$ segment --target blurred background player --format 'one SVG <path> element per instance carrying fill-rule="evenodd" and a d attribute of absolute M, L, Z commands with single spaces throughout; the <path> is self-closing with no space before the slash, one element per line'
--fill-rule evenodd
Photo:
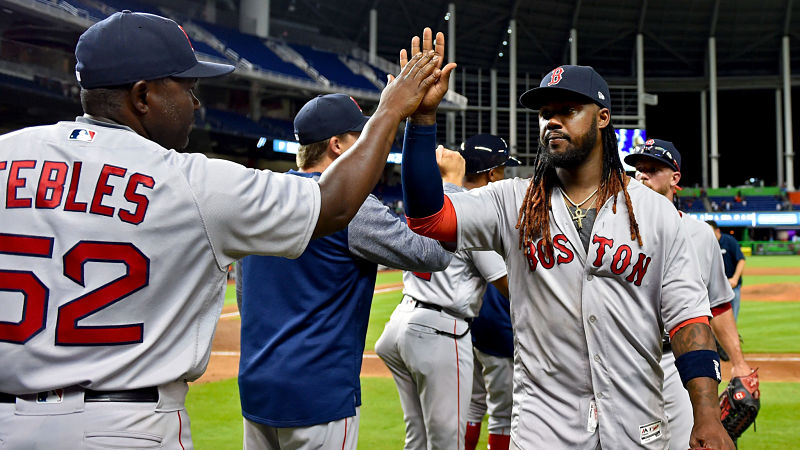
<path fill-rule="evenodd" d="M 488 411 L 488 446 L 493 450 L 508 449 L 511 423 L 513 368 L 513 333 L 511 324 L 509 299 L 501 294 L 491 283 L 487 287 L 478 316 L 473 319 L 471 330 L 474 360 L 472 396 L 467 417 L 466 450 L 474 450 L 478 443 L 483 417 Z M 465 175 L 462 187 L 469 189 L 481 187 L 505 177 L 505 166 L 519 166 L 519 160 L 510 156 L 506 140 L 490 134 L 480 134 L 468 138 L 462 145 L 459 151 L 465 160 Z"/>
<path fill-rule="evenodd" d="M 0 290 L 12 292 L 22 320 L 0 324 L 0 439 L 7 448 L 132 448 L 137 447 L 192 448 L 192 442 L 184 402 L 189 384 L 205 371 L 223 302 L 228 264 L 250 253 L 297 257 L 311 239 L 344 229 L 378 179 L 400 121 L 416 108 L 434 80 L 433 53 L 414 58 L 382 93 L 381 103 L 355 146 L 317 181 L 248 168 L 234 163 L 176 151 L 185 148 L 200 101 L 194 95 L 197 79 L 230 73 L 234 66 L 198 62 L 188 38 L 176 22 L 159 16 L 124 11 L 92 25 L 80 37 L 75 52 L 84 116 L 71 121 L 20 130 L 0 138 L 0 177 L 0 196 L 8 202 L 0 211 Z M 3 313 L 16 309 L 4 303 Z"/>
<path fill-rule="evenodd" d="M 732 303 L 734 319 L 738 321 L 738 313 L 740 308 L 741 298 L 742 275 L 745 264 L 745 258 L 742 252 L 739 244 L 734 237 L 727 234 L 723 234 L 716 222 L 711 220 L 707 222 L 713 229 L 719 244 L 723 259 L 725 272 L 729 283 L 733 290 L 735 296 Z"/>
<path fill-rule="evenodd" d="M 712 228 L 705 223 L 679 211 L 681 218 L 689 234 L 691 245 L 698 260 L 701 276 L 705 284 L 713 317 L 710 324 L 719 341 L 730 356 L 732 367 L 731 377 L 742 377 L 750 375 L 752 371 L 744 359 L 740 345 L 738 333 L 731 306 L 734 295 L 724 273 L 722 260 Z M 644 145 L 636 147 L 625 159 L 626 163 L 636 168 L 636 179 L 673 202 L 681 177 L 681 155 L 672 142 L 655 139 L 649 139 Z M 675 360 L 668 337 L 664 342 L 661 366 L 664 372 L 664 384 L 663 388 L 666 412 L 672 434 L 670 450 L 685 450 L 688 444 L 693 422 L 691 403 L 688 393 L 681 383 L 680 377 L 674 364 Z"/>
<path fill-rule="evenodd" d="M 241 353 L 239 376 L 240 397 L 244 418 L 244 448 L 249 449 L 357 449 L 361 394 L 359 376 L 378 264 L 406 270 L 435 271 L 446 268 L 452 256 L 435 241 L 415 234 L 374 196 L 370 195 L 345 230 L 311 241 L 302 255 L 295 260 L 266 256 L 248 256 L 241 261 L 242 306 Z M 298 171 L 289 171 L 293 175 L 316 179 L 356 142 L 367 120 L 354 100 L 345 94 L 330 94 L 311 99 L 298 113 L 293 124 L 301 146 L 297 155 Z"/>
<path fill-rule="evenodd" d="M 403 299 L 392 314 L 375 346 L 376 353 L 383 359 L 392 374 L 399 393 L 406 426 L 405 450 L 464 448 L 467 415 L 472 384 L 473 358 L 470 330 L 472 319 L 478 314 L 487 283 L 492 283 L 503 295 L 508 296 L 508 284 L 504 260 L 495 252 L 464 252 L 455 253 L 449 266 L 443 271 L 434 273 L 403 272 Z M 462 171 L 443 179 L 445 192 L 462 192 Z M 440 147 L 437 151 L 440 160 L 462 159 L 458 153 Z"/>

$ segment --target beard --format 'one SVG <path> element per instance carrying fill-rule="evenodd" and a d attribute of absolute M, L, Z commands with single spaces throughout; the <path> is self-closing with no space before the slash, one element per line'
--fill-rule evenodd
<path fill-rule="evenodd" d="M 572 169 L 581 165 L 587 158 L 594 147 L 598 135 L 597 124 L 597 118 L 593 117 L 590 129 L 586 134 L 575 139 L 564 133 L 562 137 L 567 141 L 567 145 L 563 152 L 554 152 L 551 147 L 540 140 L 539 147 L 540 152 L 543 151 L 542 155 L 545 163 L 552 167 L 567 169 Z"/>

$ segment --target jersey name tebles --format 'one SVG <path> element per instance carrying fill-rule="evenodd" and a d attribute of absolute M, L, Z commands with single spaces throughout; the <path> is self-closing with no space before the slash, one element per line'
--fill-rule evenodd
<path fill-rule="evenodd" d="M 253 170 L 231 162 L 168 150 L 126 128 L 80 118 L 76 121 L 26 129 L 3 136 L 0 157 L 0 312 L 0 392 L 22 394 L 78 385 L 97 390 L 133 389 L 200 377 L 208 361 L 211 341 L 222 306 L 228 264 L 248 253 L 264 253 L 295 257 L 302 253 L 314 229 L 319 212 L 319 188 L 313 180 Z"/>
<path fill-rule="evenodd" d="M 670 433 L 642 437 L 641 430 L 649 430 L 657 423 L 666 424 L 661 389 L 663 375 L 660 368 L 662 328 L 670 329 L 691 318 L 710 315 L 707 298 L 687 234 L 674 207 L 663 197 L 632 179 L 627 187 L 639 225 L 644 245 L 631 239 L 627 211 L 622 193 L 618 194 L 616 215 L 609 198 L 597 213 L 588 252 L 585 251 L 557 187 L 552 190 L 550 228 L 555 248 L 552 258 L 543 257 L 536 242 L 536 252 L 519 250 L 519 232 L 515 226 L 529 180 L 509 179 L 463 193 L 449 194 L 458 216 L 458 249 L 492 249 L 504 256 L 509 269 L 511 309 L 517 346 L 515 353 L 513 440 L 521 448 L 536 448 L 542 442 L 554 443 L 554 448 L 592 448 L 600 442 L 608 448 L 662 448 Z M 595 404 L 599 426 L 587 426 L 587 418 L 594 416 Z"/>

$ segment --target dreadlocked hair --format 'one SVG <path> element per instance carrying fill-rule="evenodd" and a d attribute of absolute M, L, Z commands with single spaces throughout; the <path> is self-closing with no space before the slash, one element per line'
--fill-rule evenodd
<path fill-rule="evenodd" d="M 534 162 L 534 171 L 519 212 L 518 220 L 516 227 L 519 231 L 519 247 L 527 252 L 538 237 L 543 238 L 548 257 L 552 257 L 553 253 L 552 238 L 550 234 L 549 213 L 551 206 L 551 197 L 552 189 L 558 181 L 554 167 L 544 157 L 546 150 L 540 144 L 538 152 Z M 620 191 L 623 193 L 628 213 L 631 240 L 636 240 L 641 247 L 642 240 L 634 214 L 631 200 L 626 188 L 630 178 L 626 175 L 617 151 L 617 141 L 613 125 L 609 123 L 601 132 L 603 148 L 603 172 L 599 189 L 593 207 L 600 209 L 607 199 L 614 197 L 612 211 L 616 215 L 617 207 L 617 195 Z"/>

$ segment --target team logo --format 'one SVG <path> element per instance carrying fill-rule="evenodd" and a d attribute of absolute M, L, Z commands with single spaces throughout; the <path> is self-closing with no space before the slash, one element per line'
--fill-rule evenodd
<path fill-rule="evenodd" d="M 737 391 L 736 393 L 735 391 L 734 398 L 736 400 L 743 400 L 745 397 L 745 393 L 742 391 Z"/>
<path fill-rule="evenodd" d="M 546 86 L 550 86 L 558 84 L 562 80 L 562 76 L 564 72 L 563 66 L 555 69 L 551 72 L 551 79 Z"/>
<path fill-rule="evenodd" d="M 62 403 L 64 394 L 63 388 L 54 390 L 42 392 L 37 393 L 36 403 Z"/>
<path fill-rule="evenodd" d="M 645 142 L 645 146 L 650 146 L 654 145 L 654 139 L 649 139 Z"/>
<path fill-rule="evenodd" d="M 715 372 L 716 380 L 719 381 L 721 380 L 720 364 L 719 361 L 714 360 L 713 363 Z"/>
<path fill-rule="evenodd" d="M 85 142 L 92 142 L 96 134 L 96 132 L 92 130 L 84 129 L 75 129 L 71 131 L 68 139 L 73 140 Z"/>
<path fill-rule="evenodd" d="M 597 93 L 599 99 L 604 100 L 605 100 L 605 97 L 603 93 L 599 91 Z"/>

